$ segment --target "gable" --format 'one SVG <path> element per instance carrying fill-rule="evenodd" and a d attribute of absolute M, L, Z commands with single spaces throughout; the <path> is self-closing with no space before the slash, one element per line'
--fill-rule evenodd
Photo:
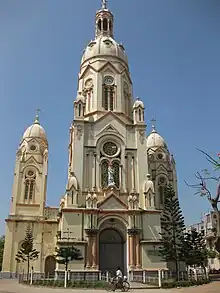
<path fill-rule="evenodd" d="M 117 135 L 121 137 L 123 137 L 123 135 L 110 123 L 105 127 L 97 134 L 96 135 L 96 136 L 100 136 L 104 134 L 110 134 Z"/>
<path fill-rule="evenodd" d="M 111 194 L 102 201 L 98 203 L 98 208 L 102 210 L 123 210 L 127 209 L 127 205 L 117 196 L 113 194 Z"/>
<path fill-rule="evenodd" d="M 80 74 L 79 79 L 83 78 L 85 79 L 86 77 L 94 75 L 94 74 L 97 70 L 93 67 L 90 65 L 89 65 L 83 70 L 84 71 Z"/>
<path fill-rule="evenodd" d="M 159 166 L 156 170 L 156 174 L 162 174 L 160 173 L 167 174 L 167 170 L 163 165 L 159 165 Z"/>

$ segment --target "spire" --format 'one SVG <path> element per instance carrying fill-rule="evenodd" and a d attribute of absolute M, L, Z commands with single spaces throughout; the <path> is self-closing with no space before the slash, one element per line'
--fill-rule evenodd
<path fill-rule="evenodd" d="M 152 127 L 152 133 L 156 132 L 156 126 L 155 128 L 156 119 L 154 118 L 151 119 Z"/>
<path fill-rule="evenodd" d="M 36 108 L 36 112 L 34 124 L 40 124 L 39 121 L 39 115 L 40 109 L 38 108 L 37 110 Z"/>
<path fill-rule="evenodd" d="M 102 7 L 103 11 L 105 9 L 107 9 L 107 4 L 108 0 L 102 0 Z"/>

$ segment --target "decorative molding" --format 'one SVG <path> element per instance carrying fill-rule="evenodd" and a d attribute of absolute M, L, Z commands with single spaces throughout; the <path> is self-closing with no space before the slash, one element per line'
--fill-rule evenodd
<path fill-rule="evenodd" d="M 146 139 L 145 132 L 144 130 L 139 130 L 139 137 L 141 144 L 145 144 L 144 143 Z"/>
<path fill-rule="evenodd" d="M 78 124 L 77 126 L 76 124 L 76 134 L 78 139 L 80 140 L 83 134 L 83 127 L 82 126 Z"/>

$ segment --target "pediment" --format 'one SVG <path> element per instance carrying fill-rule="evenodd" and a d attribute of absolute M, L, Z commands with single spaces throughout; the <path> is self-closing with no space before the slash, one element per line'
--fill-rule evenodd
<path fill-rule="evenodd" d="M 167 174 L 167 170 L 163 165 L 159 165 L 157 169 L 156 168 L 156 173 L 159 174 L 164 173 L 162 174 Z"/>
<path fill-rule="evenodd" d="M 97 118 L 96 124 L 98 121 L 104 120 L 106 117 L 110 116 L 115 120 L 117 120 L 120 124 L 125 125 L 124 121 L 122 120 L 116 115 L 111 111 L 107 112 L 105 115 L 101 116 L 98 120 Z"/>
<path fill-rule="evenodd" d="M 100 67 L 98 71 L 101 72 L 111 72 L 115 74 L 116 72 L 116 74 L 120 74 L 120 72 L 112 63 L 108 61 L 108 62 L 105 63 L 105 64 Z"/>
<path fill-rule="evenodd" d="M 124 210 L 128 209 L 127 205 L 117 196 L 113 193 L 112 193 L 108 196 L 102 201 L 98 203 L 98 208 L 102 210 Z"/>
<path fill-rule="evenodd" d="M 115 127 L 110 124 L 109 124 L 101 130 L 96 136 L 102 136 L 104 134 L 112 134 L 117 135 L 121 137 L 123 137 L 123 136 Z"/>
<path fill-rule="evenodd" d="M 89 65 L 87 66 L 86 66 L 81 74 L 80 73 L 79 79 L 84 78 L 88 76 L 90 76 L 94 74 L 94 73 L 98 71 L 93 67 L 94 66 Z"/>

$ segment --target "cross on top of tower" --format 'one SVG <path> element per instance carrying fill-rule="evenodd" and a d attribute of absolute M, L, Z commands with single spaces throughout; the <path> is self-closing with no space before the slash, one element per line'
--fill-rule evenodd
<path fill-rule="evenodd" d="M 107 9 L 107 4 L 108 0 L 102 0 L 102 9 Z"/>
<path fill-rule="evenodd" d="M 41 111 L 38 107 L 36 110 L 35 120 L 34 123 L 39 123 L 39 112 Z"/>

